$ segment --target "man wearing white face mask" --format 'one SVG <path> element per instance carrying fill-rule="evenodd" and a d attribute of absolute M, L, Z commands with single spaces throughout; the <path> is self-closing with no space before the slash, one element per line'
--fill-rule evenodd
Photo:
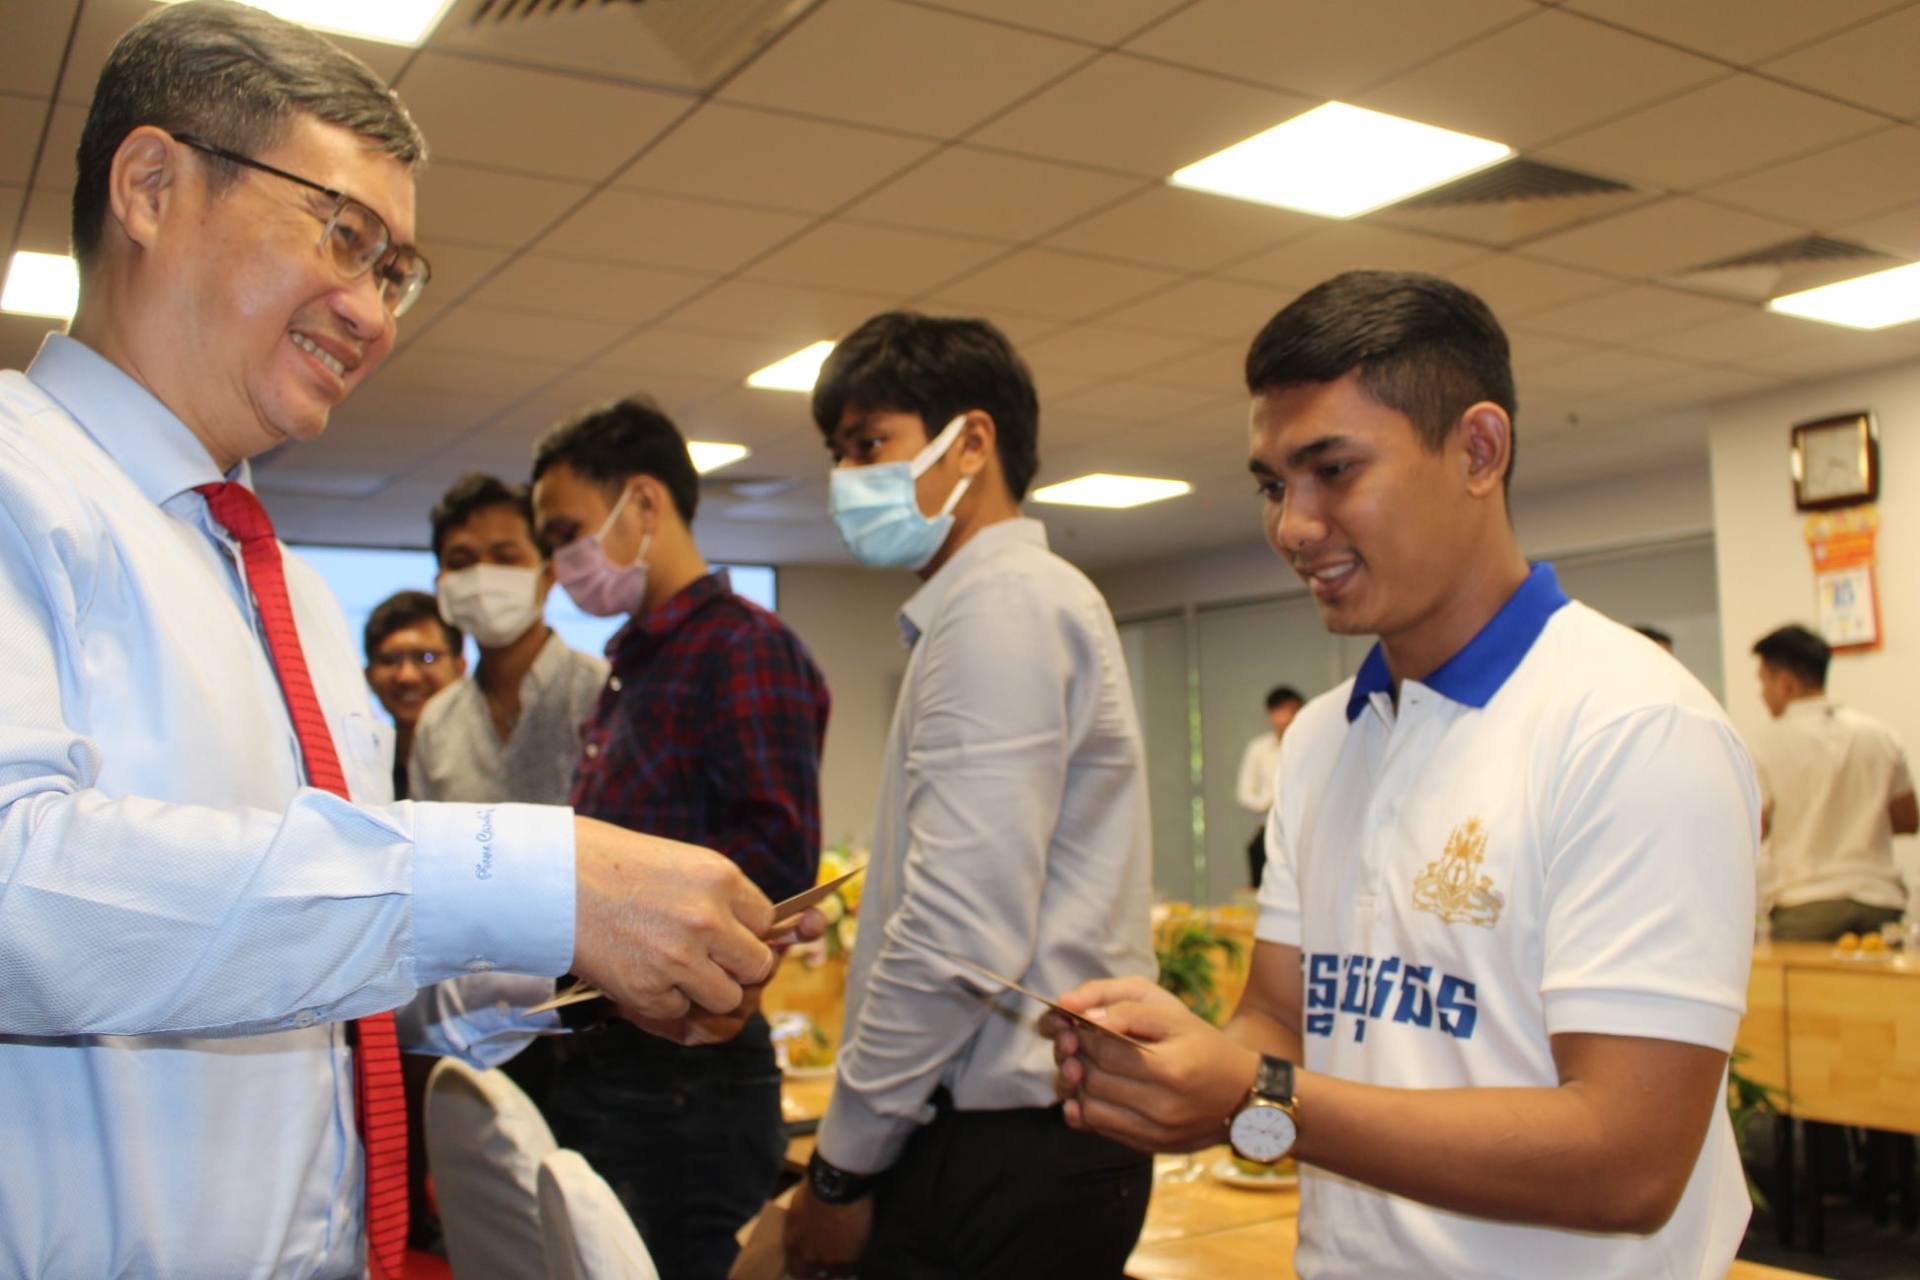
<path fill-rule="evenodd" d="M 1153 975 L 1145 764 L 1124 656 L 1106 603 L 1084 575 L 1048 549 L 1045 527 L 1018 506 L 1038 467 L 1038 403 L 1026 365 L 986 321 L 891 313 L 871 319 L 835 347 L 814 388 L 812 414 L 836 461 L 830 480 L 832 518 L 858 562 L 914 570 L 923 581 L 898 619 L 911 651 L 887 748 L 833 1097 L 787 1227 L 787 1268 L 801 1280 L 858 1273 L 865 1280 L 1045 1280 L 1065 1276 L 1118 1280 L 1141 1227 L 1151 1186 L 1151 1158 L 1067 1126 L 1053 1090 L 1051 1046 L 1032 1027 L 1033 1006 L 979 975 L 983 968 L 1046 994 L 1071 989 L 1091 975 Z"/>
<path fill-rule="evenodd" d="M 534 450 L 533 500 L 539 537 L 552 550 L 555 576 L 580 608 L 595 615 L 630 617 L 607 647 L 613 673 L 587 724 L 572 800 L 577 812 L 629 829 L 693 839 L 726 855 L 774 901 L 812 886 L 820 854 L 819 765 L 828 711 L 826 684 L 802 643 L 777 617 L 730 591 L 725 572 L 710 572 L 691 531 L 700 485 L 682 435 L 654 405 L 636 398 L 591 410 L 549 432 Z M 642 1232 L 663 1280 L 724 1280 L 738 1250 L 733 1233 L 764 1205 L 783 1166 L 787 1137 L 780 1106 L 780 1079 L 766 1022 L 751 1005 L 736 1010 L 742 1029 L 727 1043 L 687 1048 L 654 1038 L 592 1001 L 606 1017 L 601 1027 L 567 1039 L 544 1104 L 557 1141 L 582 1153 L 615 1189 Z"/>
<path fill-rule="evenodd" d="M 473 678 L 445 689 L 426 705 L 416 730 L 410 772 L 412 795 L 421 800 L 568 804 L 580 742 L 579 729 L 607 677 L 608 665 L 600 658 L 570 649 L 544 622 L 544 603 L 553 583 L 552 571 L 534 535 L 528 495 L 491 476 L 470 472 L 451 487 L 431 514 L 433 547 L 439 567 L 437 594 L 443 618 L 475 637 L 481 656 Z"/>

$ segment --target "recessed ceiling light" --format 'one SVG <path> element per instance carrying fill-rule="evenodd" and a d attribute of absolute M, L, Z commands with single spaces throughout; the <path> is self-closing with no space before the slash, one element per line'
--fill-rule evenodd
<path fill-rule="evenodd" d="M 1504 144 L 1336 102 L 1330 102 L 1180 170 L 1168 180 L 1174 185 L 1340 219 L 1352 218 L 1505 159 L 1514 151 Z"/>
<path fill-rule="evenodd" d="M 817 379 L 819 369 L 836 344 L 823 339 L 752 374 L 746 380 L 746 384 L 752 387 L 810 393 Z"/>
<path fill-rule="evenodd" d="M 76 264 L 70 256 L 17 251 L 12 260 L 0 298 L 0 312 L 71 319 L 77 307 L 78 281 Z"/>
<path fill-rule="evenodd" d="M 1771 311 L 1861 330 L 1886 328 L 1920 319 L 1920 262 L 1774 298 L 1766 304 Z"/>
<path fill-rule="evenodd" d="M 315 30 L 396 45 L 417 46 L 424 42 L 454 0 L 242 0 L 246 4 Z M 180 0 L 160 0 L 170 4 Z"/>
<path fill-rule="evenodd" d="M 1186 481 L 1095 473 L 1072 480 L 1050 485 L 1035 491 L 1032 496 L 1036 502 L 1056 504 L 1112 508 L 1128 508 L 1191 493 L 1193 486 Z"/>
<path fill-rule="evenodd" d="M 699 441 L 689 441 L 687 447 L 696 471 L 703 474 L 725 467 L 748 455 L 750 449 L 739 444 Z"/>

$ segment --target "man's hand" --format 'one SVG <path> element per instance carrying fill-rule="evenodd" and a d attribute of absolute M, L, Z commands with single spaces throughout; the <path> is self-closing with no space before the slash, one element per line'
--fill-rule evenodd
<path fill-rule="evenodd" d="M 671 1022 L 694 1012 L 725 1013 L 742 1007 L 745 988 L 763 984 L 775 969 L 775 954 L 762 937 L 773 924 L 771 903 L 729 859 L 708 850 L 576 817 L 576 946 L 573 969 L 631 1015 Z"/>
<path fill-rule="evenodd" d="M 736 1037 L 759 1007 L 765 988 L 790 948 L 797 942 L 814 940 L 823 935 L 827 927 L 825 916 L 816 909 L 808 909 L 790 930 L 768 941 L 775 954 L 774 968 L 763 982 L 746 987 L 740 1006 L 722 1014 L 695 1008 L 680 1018 L 670 1019 L 653 1018 L 623 1007 L 619 1011 L 622 1017 L 649 1033 L 685 1046 L 695 1046 L 722 1043 Z"/>
<path fill-rule="evenodd" d="M 1227 1119 L 1245 1098 L 1258 1071 L 1259 1056 L 1187 1010 L 1178 999 L 1146 979 L 1128 978 L 1091 982 L 1059 998 L 1062 1006 L 1154 1046 L 1149 1053 L 1050 1013 L 1042 1028 L 1054 1036 L 1058 1075 L 1055 1087 L 1064 1099 L 1066 1119 L 1073 1127 L 1100 1133 L 1141 1151 L 1190 1152 L 1225 1140 Z"/>
<path fill-rule="evenodd" d="M 855 1275 L 872 1231 L 873 1203 L 870 1195 L 845 1205 L 828 1205 L 815 1198 L 804 1181 L 796 1189 L 788 1213 L 784 1237 L 788 1272 L 799 1280 L 816 1280 Z"/>

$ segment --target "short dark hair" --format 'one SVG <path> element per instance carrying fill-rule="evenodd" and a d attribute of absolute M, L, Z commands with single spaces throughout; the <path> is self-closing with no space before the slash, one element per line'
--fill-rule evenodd
<path fill-rule="evenodd" d="M 464 635 L 460 629 L 447 622 L 441 615 L 435 595 L 417 590 L 403 590 L 383 601 L 370 614 L 363 632 L 363 642 L 367 660 L 371 664 L 380 645 L 395 632 L 428 620 L 437 622 L 445 634 L 450 651 L 459 655 L 464 643 Z"/>
<path fill-rule="evenodd" d="M 1508 339 L 1489 307 L 1471 291 L 1433 275 L 1357 269 L 1338 275 L 1301 295 L 1272 318 L 1253 341 L 1244 366 L 1248 388 L 1253 395 L 1298 384 L 1331 382 L 1358 368 L 1360 387 L 1376 402 L 1407 416 L 1427 449 L 1438 452 L 1466 410 L 1482 400 L 1497 404 L 1517 423 L 1517 402 Z M 1517 425 L 1505 477 L 1510 482 L 1517 445 Z"/>
<path fill-rule="evenodd" d="M 1673 640 L 1670 634 L 1659 628 L 1646 624 L 1635 624 L 1631 629 L 1657 644 L 1671 650 L 1673 646 Z"/>
<path fill-rule="evenodd" d="M 590 409 L 550 430 L 535 446 L 532 477 L 535 482 L 554 465 L 564 463 L 583 478 L 600 486 L 611 503 L 633 475 L 647 475 L 665 486 L 682 521 L 691 526 L 699 503 L 699 477 L 681 431 L 651 397 L 635 395 Z"/>
<path fill-rule="evenodd" d="M 820 432 L 830 440 L 847 408 L 918 414 L 930 439 L 957 415 L 978 409 L 992 416 L 996 433 L 996 449 L 1009 491 L 1016 502 L 1022 500 L 1038 468 L 1039 404 L 1030 370 L 1002 332 L 984 319 L 929 316 L 905 310 L 875 315 L 839 342 L 823 365 L 813 391 L 812 414 Z"/>
<path fill-rule="evenodd" d="M 469 472 L 459 478 L 445 493 L 430 513 L 432 550 L 437 562 L 440 558 L 446 538 L 455 530 L 466 524 L 478 511 L 494 507 L 508 507 L 523 518 L 537 547 L 539 543 L 534 533 L 534 520 L 527 486 L 511 486 L 494 476 L 478 472 Z M 540 547 L 542 555 L 546 554 L 545 547 Z"/>
<path fill-rule="evenodd" d="M 1305 699 L 1300 692 L 1290 686 L 1282 685 L 1271 689 L 1266 697 L 1265 706 L 1269 712 L 1289 703 L 1304 704 Z"/>
<path fill-rule="evenodd" d="M 367 65 L 307 29 L 232 0 L 195 0 L 157 9 L 122 36 L 100 72 L 78 150 L 71 230 L 74 251 L 82 267 L 90 265 L 101 244 L 109 208 L 108 186 L 113 159 L 124 139 L 136 128 L 152 124 L 173 133 L 192 133 L 212 145 L 251 157 L 280 143 L 298 113 L 349 129 L 381 151 L 413 167 L 425 162 L 426 142 L 399 99 Z M 231 162 L 204 155 L 214 191 L 222 191 L 240 172 Z"/>
<path fill-rule="evenodd" d="M 1788 625 L 1771 632 L 1756 643 L 1751 651 L 1767 665 L 1790 672 L 1798 677 L 1810 688 L 1824 688 L 1832 650 L 1828 642 L 1812 631 L 1800 625 Z"/>

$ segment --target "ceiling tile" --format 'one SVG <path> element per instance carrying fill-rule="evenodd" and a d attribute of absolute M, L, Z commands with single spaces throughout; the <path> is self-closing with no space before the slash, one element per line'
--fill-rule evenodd
<path fill-rule="evenodd" d="M 984 145 L 1159 178 L 1318 105 L 1306 98 L 1250 86 L 1121 54 L 1108 54 L 978 132 L 971 140 Z"/>
<path fill-rule="evenodd" d="M 605 262 L 537 254 L 520 256 L 481 288 L 474 298 L 474 303 L 492 309 L 573 316 L 631 326 L 655 317 L 694 294 L 715 278 L 710 274 L 621 266 Z"/>
<path fill-rule="evenodd" d="M 1747 74 L 1740 73 L 1558 142 L 1539 153 L 1547 160 L 1644 185 L 1692 191 L 1716 180 L 1880 129 L 1885 123 L 1874 115 Z"/>
<path fill-rule="evenodd" d="M 1272 316 L 1294 296 L 1292 291 L 1220 278 L 1209 278 L 1185 282 L 1104 316 L 1103 323 L 1215 341 L 1234 340 L 1244 346 Z"/>
<path fill-rule="evenodd" d="M 748 374 L 792 353 L 795 348 L 784 340 L 720 335 L 656 326 L 634 336 L 600 357 L 596 363 L 601 369 L 628 369 L 642 373 L 655 371 L 677 376 L 704 376 L 719 379 L 729 386 L 743 384 Z"/>
<path fill-rule="evenodd" d="M 1450 268 L 1484 256 L 1483 247 L 1429 237 L 1361 222 L 1321 222 L 1322 230 L 1229 266 L 1222 275 L 1301 291 L 1344 271 L 1363 268 L 1423 271 L 1443 274 Z"/>
<path fill-rule="evenodd" d="M 412 345 L 422 350 L 477 354 L 491 354 L 571 365 L 595 354 L 631 327 L 598 320 L 495 310 L 465 303 L 446 313 Z"/>
<path fill-rule="evenodd" d="M 1049 237 L 1048 243 L 1056 247 L 1184 271 L 1205 271 L 1325 226 L 1325 221 L 1305 214 L 1160 184 Z"/>
<path fill-rule="evenodd" d="M 70 191 L 77 184 L 77 153 L 87 114 L 84 108 L 68 104 L 56 105 L 47 129 L 46 143 L 40 159 L 36 182 Z M 36 120 L 29 146 L 38 142 L 38 124 Z"/>
<path fill-rule="evenodd" d="M 1842 224 L 1836 228 L 1837 233 L 1876 248 L 1913 258 L 1920 259 L 1920 203 L 1854 222 Z"/>
<path fill-rule="evenodd" d="M 1793 317 L 1783 316 L 1749 305 L 1722 319 L 1660 336 L 1656 343 L 1639 343 L 1629 339 L 1625 345 L 1644 347 L 1659 354 L 1702 363 L 1761 365 L 1768 354 L 1804 345 L 1809 337 L 1809 322 Z"/>
<path fill-rule="evenodd" d="M 1905 8 L 1763 65 L 1764 72 L 1904 119 L 1920 115 L 1920 80 L 1913 75 L 1913 50 L 1920 45 L 1920 8 Z"/>
<path fill-rule="evenodd" d="M 945 149 L 852 208 L 848 215 L 866 221 L 1024 242 L 1142 187 L 1142 181 L 1046 161 L 964 147 Z"/>
<path fill-rule="evenodd" d="M 0 82 L 9 92 L 46 99 L 52 97 L 79 0 L 16 0 L 8 5 L 5 18 L 6 38 L 0 42 Z"/>
<path fill-rule="evenodd" d="M 754 265 L 750 274 L 757 279 L 904 297 L 915 295 L 980 266 L 1007 251 L 1000 243 L 896 228 L 832 222 L 810 231 Z"/>
<path fill-rule="evenodd" d="M 1193 355 L 1157 366 L 1142 379 L 1157 385 L 1182 388 L 1211 395 L 1239 397 L 1243 404 L 1241 415 L 1244 422 L 1245 378 L 1245 361 L 1248 350 L 1261 325 L 1255 325 L 1235 339 L 1217 344 Z"/>
<path fill-rule="evenodd" d="M 1503 322 L 1527 316 L 1533 312 L 1613 290 L 1618 284 L 1609 278 L 1548 263 L 1532 261 L 1507 254 L 1494 254 L 1467 264 L 1451 267 L 1446 273 L 1448 278 L 1478 294 Z"/>
<path fill-rule="evenodd" d="M 72 195 L 70 191 L 41 185 L 29 189 L 17 231 L 17 249 L 54 254 L 64 254 L 70 251 Z"/>
<path fill-rule="evenodd" d="M 48 104 L 43 100 L 0 94 L 0 182 L 22 186 L 30 181 L 43 127 L 48 111 Z"/>
<path fill-rule="evenodd" d="M 841 0 L 813 11 L 720 91 L 723 99 L 942 138 L 954 137 L 1041 86 L 1087 56 L 1084 46 L 934 10 L 878 0 Z"/>
<path fill-rule="evenodd" d="M 398 87 L 436 156 L 546 176 L 591 181 L 604 180 L 693 104 L 687 98 L 583 77 L 569 76 L 456 56 L 428 49 L 415 58 Z"/>
<path fill-rule="evenodd" d="M 1201 0 L 1127 43 L 1128 51 L 1262 83 L 1317 98 L 1340 99 L 1504 23 L 1535 13 L 1537 7 L 1522 0 L 1451 0 L 1444 5 L 1425 0 L 1346 0 L 1339 4 L 1276 4 L 1269 0 Z"/>
<path fill-rule="evenodd" d="M 1530 330 L 1577 340 L 1609 344 L 1627 344 L 1694 326 L 1733 318 L 1749 308 L 1742 305 L 1679 290 L 1654 286 L 1632 286 L 1529 314 L 1525 323 Z"/>
<path fill-rule="evenodd" d="M 1555 365 L 1593 354 L 1598 349 L 1591 344 L 1534 333 L 1526 329 L 1507 326 L 1507 333 L 1513 362 L 1523 399 L 1527 398 L 1531 382 Z"/>
<path fill-rule="evenodd" d="M 1696 372 L 1696 367 L 1682 362 L 1630 351 L 1605 350 L 1557 362 L 1540 373 L 1533 384 L 1542 394 L 1554 391 L 1595 394 L 1604 396 Z"/>
<path fill-rule="evenodd" d="M 1067 395 L 1056 397 L 1054 402 L 1074 417 L 1088 417 L 1115 424 L 1144 424 L 1165 421 L 1235 404 L 1243 404 L 1245 397 L 1236 386 L 1230 384 L 1215 391 L 1204 391 L 1137 380 L 1102 379 L 1096 383 Z"/>
<path fill-rule="evenodd" d="M 1821 230 L 1920 201 L 1920 128 L 1900 124 L 1866 137 L 1707 189 L 1702 195 L 1760 213 Z"/>
<path fill-rule="evenodd" d="M 687 270 L 732 271 L 803 228 L 809 220 L 806 216 L 607 189 L 601 192 L 539 243 L 544 252 Z"/>
<path fill-rule="evenodd" d="M 1357 104 L 1526 149 L 1725 74 L 1716 63 L 1559 11 L 1545 10 L 1354 98 Z"/>
<path fill-rule="evenodd" d="M 1133 299 L 1153 289 L 1176 282 L 1178 276 L 1154 269 L 1104 262 L 1042 249 L 1027 249 L 942 288 L 938 300 L 943 304 L 958 304 L 977 309 L 997 320 L 997 310 L 1076 321 Z"/>
<path fill-rule="evenodd" d="M 1051 0 L 1039 5 L 1029 0 L 914 0 L 927 7 L 991 19 L 1107 46 L 1134 32 L 1164 14 L 1178 10 L 1186 0 Z"/>
<path fill-rule="evenodd" d="M 1648 389 L 1676 407 L 1692 407 L 1753 394 L 1783 385 L 1784 379 L 1730 369 L 1703 369 L 1652 384 Z"/>
<path fill-rule="evenodd" d="M 1811 379 L 1913 359 L 1914 352 L 1910 344 L 1903 343 L 1888 332 L 1865 332 L 1849 331 L 1811 321 L 1800 321 L 1808 333 L 1800 343 L 1772 351 L 1761 357 L 1740 362 L 1759 374 L 1792 379 Z"/>
<path fill-rule="evenodd" d="M 401 341 L 424 328 L 429 320 L 447 307 L 455 304 L 487 275 L 507 260 L 507 254 L 501 251 L 446 244 L 436 244 L 430 248 L 429 256 L 432 272 L 428 287 L 400 324 Z"/>
<path fill-rule="evenodd" d="M 423 173 L 420 182 L 420 242 L 431 258 L 436 241 L 451 241 L 479 247 L 518 249 L 587 196 L 591 189 L 583 184 L 500 173 L 435 159 Z"/>
<path fill-rule="evenodd" d="M 1113 377 L 1148 375 L 1156 365 L 1173 362 L 1209 345 L 1192 339 L 1100 326 L 1075 326 L 1024 347 L 1021 353 L 1034 369 Z"/>
<path fill-rule="evenodd" d="M 376 374 L 372 385 L 389 392 L 406 392 L 425 395 L 445 393 L 482 397 L 500 406 L 526 395 L 565 373 L 566 365 L 553 361 L 527 360 L 500 353 L 464 348 L 433 348 L 423 345 L 410 348 L 390 360 Z"/>
<path fill-rule="evenodd" d="M 1799 230 L 1791 225 L 1742 213 L 1686 197 L 1669 197 L 1604 220 L 1538 240 L 1527 246 L 1528 255 L 1641 279 L 1669 275 L 1791 238 Z"/>
<path fill-rule="evenodd" d="M 80 15 L 58 91 L 60 101 L 84 107 L 90 102 L 101 70 L 111 50 L 125 32 L 155 9 L 151 0 L 87 0 L 80 8 Z M 10 5 L 7 30 L 10 45 L 14 20 L 11 9 L 46 9 L 57 12 L 64 8 L 70 17 L 73 6 L 65 0 L 42 6 L 30 0 Z M 57 47 L 50 61 L 40 65 L 40 75 L 50 87 L 50 73 L 59 69 L 59 53 Z M 40 78 L 30 74 L 25 81 L 16 81 L 10 73 L 2 83 L 27 85 Z M 65 41 L 68 29 L 62 24 L 58 39 Z M 26 52 L 31 56 L 38 50 L 29 43 Z"/>
<path fill-rule="evenodd" d="M 1677 3 L 1672 0 L 1568 0 L 1565 6 L 1711 56 L 1747 66 L 1842 30 L 1891 7 L 1895 0 L 1820 0 L 1819 4 L 1798 0 L 1743 0 L 1736 6 L 1709 2 Z"/>
<path fill-rule="evenodd" d="M 839 207 L 928 152 L 930 143 L 893 133 L 798 118 L 762 110 L 709 101 L 618 178 L 617 186 L 713 200 L 819 213 Z"/>
<path fill-rule="evenodd" d="M 14 230 L 17 225 L 26 194 L 26 187 L 9 184 L 0 184 L 0 243 L 11 244 Z M 0 369 L 19 366 L 0 365 Z"/>
<path fill-rule="evenodd" d="M 775 341 L 789 354 L 819 340 L 836 339 L 870 317 L 891 307 L 896 299 L 885 295 L 836 292 L 738 278 L 727 282 L 675 312 L 671 319 L 673 327 L 703 332 Z"/>

